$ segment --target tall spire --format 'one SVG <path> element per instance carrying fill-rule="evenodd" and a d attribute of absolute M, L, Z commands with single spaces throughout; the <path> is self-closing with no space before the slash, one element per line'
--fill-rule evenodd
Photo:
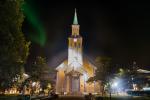
<path fill-rule="evenodd" d="M 75 9 L 74 18 L 73 23 L 74 25 L 78 25 L 78 21 L 77 16 L 76 7 Z"/>

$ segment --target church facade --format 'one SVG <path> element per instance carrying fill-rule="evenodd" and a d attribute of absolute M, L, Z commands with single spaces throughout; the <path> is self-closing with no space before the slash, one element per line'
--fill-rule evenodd
<path fill-rule="evenodd" d="M 67 59 L 60 64 L 56 69 L 57 71 L 56 88 L 56 93 L 74 94 L 78 94 L 93 93 L 99 93 L 100 91 L 100 86 L 98 82 L 94 82 L 90 83 L 87 82 L 88 78 L 93 77 L 95 74 L 96 67 L 87 59 L 83 57 L 82 49 L 83 49 L 82 45 L 83 41 L 82 37 L 79 33 L 80 26 L 78 23 L 76 9 L 75 11 L 74 18 L 72 26 L 72 33 L 70 37 L 68 37 L 68 59 Z"/>

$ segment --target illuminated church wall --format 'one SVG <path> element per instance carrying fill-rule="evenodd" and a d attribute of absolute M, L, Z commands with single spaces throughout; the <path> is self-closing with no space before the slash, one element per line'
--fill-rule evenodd
<path fill-rule="evenodd" d="M 57 92 L 63 92 L 64 90 L 63 91 L 64 87 L 64 79 L 65 75 L 63 70 L 61 70 L 57 72 L 57 78 L 56 82 L 57 80 L 56 87 Z M 60 85 L 60 83 L 61 83 L 61 84 Z"/>
<path fill-rule="evenodd" d="M 77 60 L 79 64 L 80 62 L 81 66 L 83 64 L 82 59 L 82 37 L 78 36 L 80 35 L 76 36 L 76 34 L 72 34 L 69 38 L 68 40 L 69 40 L 68 55 L 68 65 Z"/>

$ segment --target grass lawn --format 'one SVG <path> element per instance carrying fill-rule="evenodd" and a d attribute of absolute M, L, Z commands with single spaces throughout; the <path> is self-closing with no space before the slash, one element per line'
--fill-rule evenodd
<path fill-rule="evenodd" d="M 0 100 L 16 100 L 20 99 L 25 100 L 29 100 L 30 99 L 30 95 L 25 95 L 11 94 L 7 94 L 3 95 L 4 94 L 0 95 Z"/>

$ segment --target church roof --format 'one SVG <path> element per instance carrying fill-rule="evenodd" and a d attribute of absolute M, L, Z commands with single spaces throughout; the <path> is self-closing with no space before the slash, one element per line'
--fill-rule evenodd
<path fill-rule="evenodd" d="M 75 10 L 75 11 L 73 23 L 74 25 L 78 25 L 78 22 L 76 9 Z"/>
<path fill-rule="evenodd" d="M 93 72 L 96 68 L 89 60 L 85 58 L 84 60 L 83 58 L 83 65 L 77 64 L 75 64 L 80 66 L 76 67 L 72 66 L 74 65 L 74 62 L 69 65 L 68 64 L 68 60 L 67 59 L 62 62 L 56 69 L 58 72 L 58 70 L 62 70 L 65 71 L 66 75 L 67 74 L 74 72 L 77 72 L 81 74 L 87 73 L 89 75 L 87 76 L 92 76 L 93 74 Z"/>
<path fill-rule="evenodd" d="M 85 54 L 83 52 L 83 67 L 85 64 L 85 62 L 89 62 L 87 63 L 93 66 L 91 67 L 94 67 L 95 70 L 97 68 L 95 63 L 93 59 L 89 57 Z M 56 70 L 61 69 L 63 69 L 61 68 L 65 65 L 68 65 L 67 55 L 66 58 L 64 60 L 60 61 L 60 62 L 56 68 Z"/>
<path fill-rule="evenodd" d="M 82 74 L 82 73 L 86 72 L 86 71 L 81 64 L 77 62 L 72 62 L 69 66 L 68 64 L 68 60 L 66 60 L 60 64 L 56 69 L 57 70 L 63 70 L 67 73 L 70 73 L 72 71 L 76 71 Z M 75 68 L 75 66 L 76 66 L 76 67 Z"/>

